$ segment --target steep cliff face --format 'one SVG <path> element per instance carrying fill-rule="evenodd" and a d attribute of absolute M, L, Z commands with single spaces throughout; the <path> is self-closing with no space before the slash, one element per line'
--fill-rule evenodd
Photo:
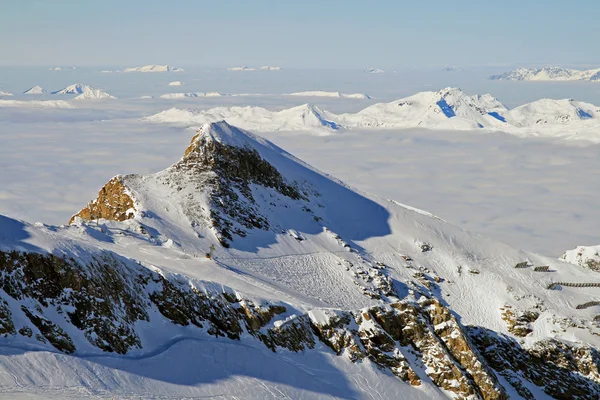
<path fill-rule="evenodd" d="M 71 223 L 78 217 L 85 220 L 92 220 L 105 219 L 109 220 L 122 221 L 133 218 L 135 210 L 134 202 L 123 182 L 124 179 L 121 175 L 113 178 L 106 184 L 102 188 L 98 193 L 98 197 L 87 205 L 70 219 L 69 223 Z"/>

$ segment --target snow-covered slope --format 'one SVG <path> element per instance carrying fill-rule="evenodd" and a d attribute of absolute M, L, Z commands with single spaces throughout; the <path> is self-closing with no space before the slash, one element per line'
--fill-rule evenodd
<path fill-rule="evenodd" d="M 361 193 L 315 169 L 266 140 L 222 122 L 203 124 L 178 162 L 156 174 L 115 176 L 99 191 L 98 197 L 74 216 L 69 226 L 32 225 L 0 216 L 0 298 L 1 360 L 0 391 L 67 390 L 115 395 L 194 397 L 225 393 L 246 398 L 382 398 L 429 399 L 445 398 L 492 399 L 596 398 L 600 394 L 598 306 L 589 303 L 599 289 L 600 279 L 578 266 L 509 247 L 454 226 L 421 210 Z M 63 398 L 68 392 L 52 393 Z"/>
<path fill-rule="evenodd" d="M 65 94 L 82 94 L 88 92 L 90 92 L 94 90 L 94 88 L 90 86 L 77 83 L 79 84 L 73 84 L 66 87 L 60 90 L 52 92 L 51 94 L 56 94 L 60 95 Z"/>
<path fill-rule="evenodd" d="M 40 86 L 36 85 L 27 90 L 22 93 L 25 94 L 45 94 L 48 92 Z"/>
<path fill-rule="evenodd" d="M 122 72 L 182 72 L 184 69 L 174 67 L 169 65 L 148 65 L 144 66 L 127 68 L 123 69 Z"/>
<path fill-rule="evenodd" d="M 376 74 L 382 73 L 386 72 L 384 70 L 376 68 L 370 68 L 364 71 L 367 73 Z"/>
<path fill-rule="evenodd" d="M 291 96 L 308 97 L 328 97 L 341 98 L 362 99 L 370 99 L 371 97 L 365 94 L 359 93 L 348 94 L 344 93 L 327 91 L 305 91 L 303 92 L 297 92 L 286 94 Z"/>
<path fill-rule="evenodd" d="M 173 81 L 169 83 L 169 86 L 182 86 L 184 83 L 180 81 Z"/>
<path fill-rule="evenodd" d="M 9 92 L 3 91 L 0 90 L 0 96 L 13 96 L 13 94 Z"/>
<path fill-rule="evenodd" d="M 569 69 L 552 66 L 554 67 L 534 68 L 517 68 L 516 70 L 504 73 L 505 74 L 491 76 L 490 79 L 495 80 L 506 80 L 529 81 L 567 81 L 580 80 L 600 82 L 600 69 L 582 70 Z"/>
<path fill-rule="evenodd" d="M 85 91 L 81 94 L 75 97 L 74 100 L 94 100 L 109 99 L 113 99 L 117 98 L 100 89 L 91 89 L 93 90 Z"/>
<path fill-rule="evenodd" d="M 209 122 L 214 122 L 225 120 L 229 123 L 247 129 L 259 131 L 288 131 L 314 129 L 320 132 L 328 132 L 338 129 L 338 125 L 329 118 L 331 114 L 309 104 L 303 105 L 280 111 L 273 111 L 258 107 L 219 107 L 208 110 L 196 110 L 172 108 L 146 118 L 147 121 L 174 124 L 182 126 L 199 125 Z"/>

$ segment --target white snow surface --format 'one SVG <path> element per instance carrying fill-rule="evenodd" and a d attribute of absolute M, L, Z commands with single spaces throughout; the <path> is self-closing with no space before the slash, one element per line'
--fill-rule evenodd
<path fill-rule="evenodd" d="M 374 74 L 384 73 L 385 71 L 381 69 L 377 68 L 370 68 L 364 71 L 367 73 Z"/>
<path fill-rule="evenodd" d="M 563 68 L 556 66 L 550 66 L 552 67 L 536 68 L 517 68 L 516 70 L 504 73 L 505 74 L 491 76 L 490 79 L 495 80 L 531 81 L 585 81 L 600 82 L 600 68 L 585 70 L 580 70 Z"/>
<path fill-rule="evenodd" d="M 38 85 L 36 85 L 27 90 L 22 93 L 25 94 L 46 94 L 47 92 L 45 89 Z"/>
<path fill-rule="evenodd" d="M 121 71 L 124 72 L 141 72 L 145 73 L 154 72 L 181 72 L 184 70 L 170 65 L 144 65 L 146 66 L 134 67 L 126 68 Z"/>
<path fill-rule="evenodd" d="M 1 91 L 0 89 L 0 96 L 13 96 L 13 93 L 8 92 L 4 91 Z"/>
<path fill-rule="evenodd" d="M 182 86 L 184 83 L 180 81 L 173 81 L 168 84 L 170 86 Z"/>

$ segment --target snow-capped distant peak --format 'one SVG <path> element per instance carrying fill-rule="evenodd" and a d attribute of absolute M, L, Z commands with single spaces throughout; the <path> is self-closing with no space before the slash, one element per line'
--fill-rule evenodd
<path fill-rule="evenodd" d="M 167 84 L 170 86 L 182 86 L 184 83 L 180 81 L 174 81 Z"/>
<path fill-rule="evenodd" d="M 231 71 L 252 71 L 256 70 L 256 68 L 252 68 L 247 66 L 240 66 L 238 67 L 231 67 L 226 70 Z"/>
<path fill-rule="evenodd" d="M 228 94 L 217 92 L 195 92 L 187 93 L 180 92 L 176 93 L 169 93 L 158 96 L 164 99 L 179 99 L 189 97 L 215 97 L 228 96 Z"/>
<path fill-rule="evenodd" d="M 81 94 L 95 90 L 94 89 L 94 88 L 90 86 L 77 83 L 79 84 L 76 84 L 70 85 L 58 91 L 53 92 L 50 94 Z"/>
<path fill-rule="evenodd" d="M 337 92 L 321 91 L 306 91 L 302 92 L 297 92 L 286 94 L 290 96 L 309 97 L 336 97 L 340 98 L 361 99 L 370 99 L 371 97 L 366 94 L 360 93 L 355 93 L 349 94 Z"/>
<path fill-rule="evenodd" d="M 48 92 L 40 86 L 36 85 L 27 90 L 22 93 L 25 94 L 44 94 Z"/>
<path fill-rule="evenodd" d="M 262 71 L 281 71 L 282 69 L 281 67 L 275 66 L 262 66 L 258 68 L 258 69 Z"/>
<path fill-rule="evenodd" d="M 505 117 L 513 124 L 520 127 L 526 127 L 545 124 L 553 124 L 562 125 L 578 121 L 599 118 L 600 116 L 600 108 L 592 104 L 582 102 L 578 102 L 571 99 L 553 100 L 555 99 L 541 99 L 515 108 L 505 113 Z"/>
<path fill-rule="evenodd" d="M 174 67 L 169 65 L 146 65 L 146 66 L 127 68 L 123 69 L 122 72 L 182 72 L 184 69 Z"/>
<path fill-rule="evenodd" d="M 13 94 L 9 92 L 3 91 L 0 90 L 0 96 L 13 96 Z"/>
<path fill-rule="evenodd" d="M 111 99 L 116 99 L 116 97 L 112 96 L 104 91 L 99 89 L 92 89 L 92 90 L 84 92 L 81 94 L 75 97 L 74 100 L 90 100 Z"/>
<path fill-rule="evenodd" d="M 384 73 L 385 71 L 381 69 L 375 68 L 370 68 L 364 71 L 367 73 L 374 74 Z"/>

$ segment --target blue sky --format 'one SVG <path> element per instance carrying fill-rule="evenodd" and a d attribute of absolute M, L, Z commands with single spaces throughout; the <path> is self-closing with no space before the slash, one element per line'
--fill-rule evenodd
<path fill-rule="evenodd" d="M 285 67 L 349 67 L 356 68 L 397 66 L 587 64 L 600 64 L 598 48 L 600 4 L 599 0 L 509 0 L 492 2 L 483 0 L 371 1 L 306 0 L 302 1 L 248 0 L 0 0 L 0 65 L 133 65 L 153 63 L 214 66 L 251 65 L 277 65 Z"/>

